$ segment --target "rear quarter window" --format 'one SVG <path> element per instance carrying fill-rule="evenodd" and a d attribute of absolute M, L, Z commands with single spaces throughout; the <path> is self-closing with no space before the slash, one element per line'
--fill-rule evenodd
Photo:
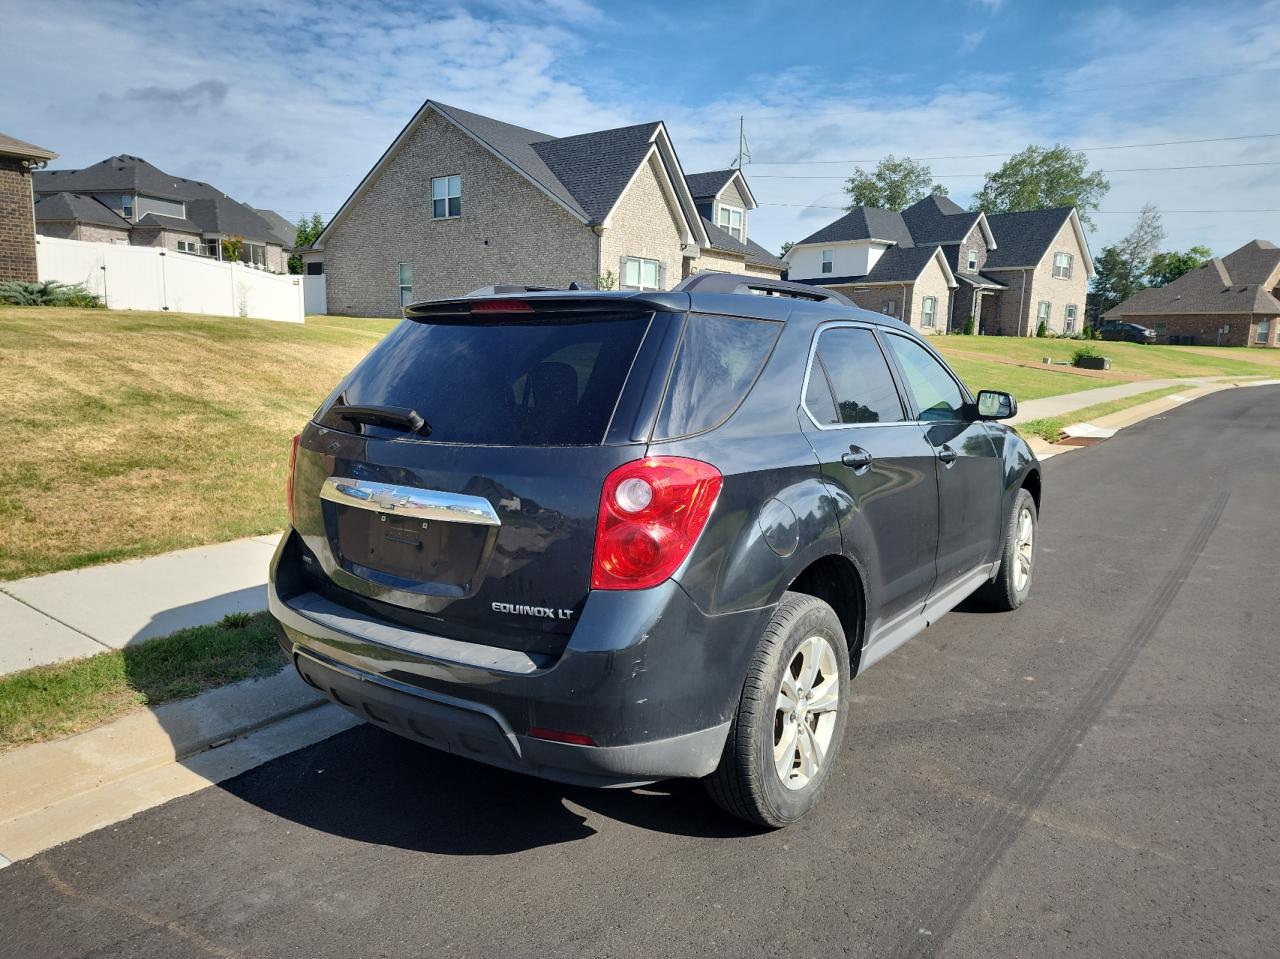
<path fill-rule="evenodd" d="M 716 426 L 729 417 L 746 396 L 768 357 L 782 329 L 782 324 L 771 321 L 690 313 L 654 433 L 654 440 L 671 439 L 703 432 Z"/>

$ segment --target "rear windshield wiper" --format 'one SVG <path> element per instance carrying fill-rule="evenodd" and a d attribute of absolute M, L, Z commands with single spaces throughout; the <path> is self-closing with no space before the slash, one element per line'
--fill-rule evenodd
<path fill-rule="evenodd" d="M 338 418 L 352 422 L 375 425 L 419 434 L 425 436 L 430 435 L 431 427 L 416 410 L 409 408 L 368 405 L 343 405 L 332 408 L 331 413 Z"/>

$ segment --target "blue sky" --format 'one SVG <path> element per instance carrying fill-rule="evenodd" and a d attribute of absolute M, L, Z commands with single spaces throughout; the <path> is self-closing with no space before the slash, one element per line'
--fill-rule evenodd
<path fill-rule="evenodd" d="M 934 3 L 607 3 L 588 0 L 472 0 L 466 4 L 394 2 L 137 2 L 133 0 L 0 0 L 0 22 L 21 41 L 0 60 L 0 130 L 60 152 L 57 167 L 76 167 L 122 152 L 138 154 L 170 172 L 209 181 L 234 196 L 293 218 L 310 211 L 331 215 L 422 101 L 431 98 L 560 135 L 656 119 L 666 120 L 687 172 L 724 167 L 737 149 L 738 116 L 745 116 L 753 162 L 745 168 L 761 207 L 752 217 L 751 235 L 770 248 L 813 231 L 840 214 L 842 180 L 859 160 L 875 161 L 886 153 L 932 158 L 933 171 L 963 205 L 1001 157 L 1030 143 L 1107 146 L 1280 133 L 1280 3 L 1026 3 L 1015 0 L 944 0 Z M 1280 242 L 1280 212 L 1280 190 L 1280 135 L 1209 143 L 1091 151 L 1094 166 L 1116 171 L 1091 241 L 1094 251 L 1125 233 L 1146 201 L 1163 209 L 1169 248 L 1204 243 L 1223 254 L 1256 236 Z M 1153 171 L 1145 168 L 1211 165 L 1215 168 Z"/>

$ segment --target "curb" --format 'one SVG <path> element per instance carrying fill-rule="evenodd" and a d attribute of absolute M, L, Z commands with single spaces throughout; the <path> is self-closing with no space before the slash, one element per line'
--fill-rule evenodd
<path fill-rule="evenodd" d="M 219 688 L 194 698 L 127 715 L 107 725 L 58 741 L 30 745 L 0 756 L 0 867 L 128 817 L 153 806 L 239 774 L 258 765 L 346 730 L 360 722 L 301 681 L 291 665 L 272 676 Z"/>

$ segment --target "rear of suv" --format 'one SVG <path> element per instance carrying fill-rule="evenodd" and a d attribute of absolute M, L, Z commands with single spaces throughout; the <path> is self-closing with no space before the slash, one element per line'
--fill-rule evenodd
<path fill-rule="evenodd" d="M 1019 435 L 997 421 L 1017 412 L 1008 394 L 984 392 L 975 400 L 924 340 L 896 320 L 860 310 L 839 295 L 795 284 L 704 273 L 663 294 L 499 289 L 407 308 L 405 319 L 340 383 L 295 441 L 288 493 L 291 525 L 272 562 L 269 597 L 283 645 L 305 680 L 356 714 L 406 737 L 479 761 L 569 783 L 618 787 L 674 777 L 706 778 L 712 798 L 736 816 L 774 827 L 795 821 L 815 804 L 839 750 L 849 704 L 848 680 L 978 590 L 997 608 L 1016 609 L 1030 592 L 1040 489 L 1040 465 Z"/>

